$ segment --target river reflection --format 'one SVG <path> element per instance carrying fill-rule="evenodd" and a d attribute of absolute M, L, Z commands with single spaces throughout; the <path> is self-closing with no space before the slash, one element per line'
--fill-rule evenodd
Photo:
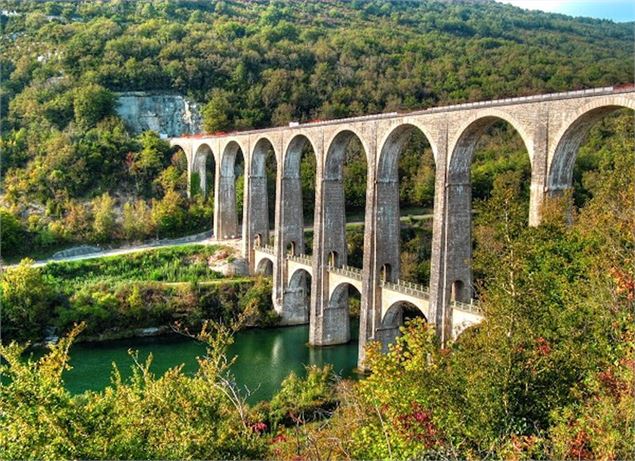
<path fill-rule="evenodd" d="M 239 332 L 229 350 L 229 355 L 238 357 L 232 369 L 239 387 L 249 389 L 252 393 L 249 400 L 253 402 L 269 399 L 277 390 L 283 379 L 291 372 L 303 375 L 305 365 L 313 364 L 318 365 L 331 364 L 335 372 L 345 377 L 352 376 L 357 360 L 357 321 L 351 328 L 354 338 L 349 344 L 322 348 L 312 348 L 308 346 L 308 326 L 301 326 L 267 329 L 256 329 Z M 139 361 L 144 361 L 149 354 L 153 355 L 152 372 L 160 375 L 170 368 L 182 364 L 186 373 L 193 374 L 197 368 L 196 357 L 205 353 L 205 346 L 183 337 L 168 336 L 164 337 L 121 340 L 95 344 L 76 344 L 71 351 L 71 364 L 73 369 L 64 373 L 65 384 L 71 392 L 78 393 L 88 390 L 102 390 L 109 384 L 112 371 L 112 363 L 116 363 L 125 378 L 130 375 L 132 362 L 128 349 L 139 351 Z"/>

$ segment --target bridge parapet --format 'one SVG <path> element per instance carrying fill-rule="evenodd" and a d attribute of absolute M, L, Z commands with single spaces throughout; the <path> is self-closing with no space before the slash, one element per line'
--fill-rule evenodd
<path fill-rule="evenodd" d="M 273 246 L 267 245 L 260 245 L 255 247 L 255 250 L 258 251 L 272 255 L 276 254 L 275 253 L 275 249 Z"/>
<path fill-rule="evenodd" d="M 301 255 L 291 255 L 287 257 L 288 260 L 309 266 L 312 266 L 313 260 L 312 256 L 304 254 L 299 254 Z"/>
<path fill-rule="evenodd" d="M 429 299 L 429 290 L 423 285 L 397 279 L 397 282 L 380 281 L 380 285 L 381 287 L 404 294 L 412 296 L 420 297 L 427 300 Z"/>
<path fill-rule="evenodd" d="M 327 270 L 332 273 L 342 275 L 356 280 L 361 281 L 363 272 L 362 270 L 351 266 L 347 266 L 337 267 L 329 265 Z"/>
<path fill-rule="evenodd" d="M 450 306 L 455 309 L 475 314 L 483 315 L 483 310 L 473 299 L 468 303 L 464 303 L 456 301 L 451 301 Z"/>

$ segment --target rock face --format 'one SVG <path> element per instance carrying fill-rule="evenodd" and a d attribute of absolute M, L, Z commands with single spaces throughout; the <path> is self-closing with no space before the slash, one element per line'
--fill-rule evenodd
<path fill-rule="evenodd" d="M 117 113 L 132 128 L 134 132 L 138 133 L 148 130 L 153 130 L 159 133 L 163 138 L 187 134 L 199 133 L 202 129 L 202 120 L 198 105 L 177 94 L 140 92 L 117 93 L 118 99 Z"/>

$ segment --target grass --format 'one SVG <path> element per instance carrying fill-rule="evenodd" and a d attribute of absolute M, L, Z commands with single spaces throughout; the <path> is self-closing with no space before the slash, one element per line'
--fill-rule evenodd
<path fill-rule="evenodd" d="M 123 282 L 139 281 L 178 282 L 188 283 L 213 280 L 222 278 L 221 274 L 210 269 L 208 265 L 208 259 L 225 247 L 214 245 L 210 246 L 200 245 L 183 246 L 162 248 L 142 251 L 133 253 L 92 259 L 51 263 L 42 268 L 44 275 L 51 278 L 62 290 L 68 292 L 73 291 L 81 287 L 98 283 L 113 285 Z"/>

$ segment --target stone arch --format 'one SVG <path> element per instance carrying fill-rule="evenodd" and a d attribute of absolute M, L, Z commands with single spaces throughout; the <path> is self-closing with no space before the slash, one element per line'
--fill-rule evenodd
<path fill-rule="evenodd" d="M 350 297 L 351 291 L 361 299 L 361 293 L 358 287 L 349 282 L 344 281 L 337 284 L 331 292 L 326 308 L 322 311 L 324 332 L 323 345 L 345 344 L 350 341 L 351 337 L 350 324 Z"/>
<path fill-rule="evenodd" d="M 365 197 L 360 194 L 356 196 L 346 195 L 345 186 L 346 167 L 354 163 L 364 161 L 368 172 L 368 151 L 363 139 L 353 129 L 346 128 L 336 132 L 330 139 L 325 155 L 320 203 L 322 215 L 320 219 L 322 226 L 320 237 L 320 244 L 321 260 L 329 263 L 330 255 L 336 255 L 334 264 L 337 268 L 349 263 L 349 251 L 346 232 L 347 212 L 356 211 L 364 211 Z M 361 266 L 363 256 L 359 251 L 354 256 L 356 266 Z M 364 174 L 357 179 L 365 184 Z M 358 151 L 357 146 L 362 152 Z"/>
<path fill-rule="evenodd" d="M 212 172 L 215 172 L 216 166 L 216 160 L 213 152 L 210 146 L 206 143 L 201 143 L 196 149 L 194 153 L 190 168 L 192 178 L 198 178 L 198 188 L 203 195 L 207 197 L 209 188 L 215 189 L 215 181 L 214 174 L 208 177 L 208 166 L 212 167 Z M 195 189 L 191 187 L 192 195 L 197 195 Z M 211 195 L 215 195 L 212 191 Z"/>
<path fill-rule="evenodd" d="M 377 333 L 377 337 L 381 344 L 384 351 L 387 351 L 390 344 L 394 343 L 397 337 L 401 335 L 400 328 L 404 323 L 405 318 L 410 312 L 413 317 L 422 317 L 428 322 L 426 315 L 419 307 L 407 301 L 397 301 L 390 306 L 385 312 L 381 320 L 381 326 Z"/>
<path fill-rule="evenodd" d="M 285 322 L 292 324 L 306 323 L 309 318 L 309 311 L 311 292 L 311 274 L 304 269 L 298 267 L 289 278 L 289 282 L 285 292 L 282 316 Z"/>
<path fill-rule="evenodd" d="M 398 175 L 398 163 L 400 154 L 409 138 L 415 130 L 421 133 L 425 138 L 429 144 L 432 150 L 434 160 L 437 161 L 438 150 L 433 137 L 427 128 L 414 120 L 409 121 L 393 127 L 385 134 L 379 145 L 381 146 L 377 168 L 379 178 L 385 179 L 392 178 Z"/>
<path fill-rule="evenodd" d="M 261 258 L 256 267 L 256 273 L 267 276 L 273 276 L 274 261 L 270 258 L 264 257 Z"/>
<path fill-rule="evenodd" d="M 312 151 L 311 155 L 317 167 L 318 151 L 314 142 L 304 134 L 300 133 L 296 135 L 287 143 L 284 151 L 282 163 L 281 180 L 278 184 L 279 188 L 277 202 L 279 209 L 279 221 L 276 225 L 278 238 L 278 248 L 284 253 L 289 242 L 295 242 L 295 254 L 310 253 L 311 249 L 305 247 L 304 224 L 305 220 L 304 211 L 304 199 L 300 170 L 303 153 L 308 149 Z"/>
<path fill-rule="evenodd" d="M 419 307 L 412 303 L 407 301 L 396 301 L 387 309 L 385 311 L 382 318 L 382 326 L 386 326 L 394 323 L 397 319 L 400 326 L 403 322 L 403 318 L 402 317 L 404 310 L 408 309 L 414 312 L 416 311 L 419 317 L 420 316 L 427 320 L 426 313 L 422 311 Z"/>
<path fill-rule="evenodd" d="M 483 111 L 477 111 L 476 115 L 459 127 L 455 141 L 451 145 L 446 184 L 447 216 L 446 228 L 447 234 L 446 266 L 446 279 L 448 283 L 445 288 L 448 296 L 452 296 L 452 288 L 461 288 L 454 291 L 455 301 L 468 302 L 473 298 L 473 289 L 471 263 L 472 259 L 472 188 L 471 167 L 478 142 L 488 129 L 496 123 L 501 121 L 511 126 L 520 137 L 531 162 L 532 143 L 522 124 L 511 115 L 502 111 L 492 109 Z"/>
<path fill-rule="evenodd" d="M 300 172 L 300 164 L 303 151 L 306 147 L 310 147 L 315 157 L 317 164 L 318 161 L 316 145 L 314 141 L 306 134 L 299 133 L 294 136 L 287 144 L 284 151 L 283 160 L 283 178 L 288 179 L 294 179 L 299 178 Z"/>
<path fill-rule="evenodd" d="M 257 139 L 252 150 L 250 161 L 250 175 L 257 177 L 263 177 L 266 173 L 265 168 L 266 156 L 269 148 L 274 153 L 274 157 L 277 166 L 278 161 L 274 144 L 270 138 L 266 136 L 263 136 Z"/>
<path fill-rule="evenodd" d="M 358 131 L 351 127 L 347 127 L 336 132 L 325 144 L 327 147 L 324 166 L 324 179 L 329 180 L 341 180 L 343 176 L 343 170 L 345 150 L 354 137 L 360 142 L 368 165 L 370 162 L 369 154 L 370 150 L 364 138 Z"/>
<path fill-rule="evenodd" d="M 592 126 L 608 114 L 621 109 L 629 109 L 635 111 L 635 100 L 622 97 L 605 97 L 587 104 L 581 108 L 569 119 L 564 123 L 562 128 L 555 138 L 554 148 L 549 157 L 550 161 L 548 172 L 547 187 L 549 192 L 556 192 L 571 187 L 575 161 L 580 147 Z"/>
<path fill-rule="evenodd" d="M 455 142 L 451 144 L 450 157 L 448 164 L 448 183 L 469 182 L 469 174 L 475 149 L 480 138 L 488 129 L 497 122 L 501 121 L 505 122 L 515 130 L 521 138 L 529 157 L 530 163 L 533 162 L 532 151 L 533 153 L 533 144 L 532 139 L 525 129 L 523 124 L 512 115 L 506 112 L 498 110 L 491 109 L 484 111 L 479 111 L 476 116 L 467 121 L 456 131 L 457 135 Z"/>
<path fill-rule="evenodd" d="M 221 157 L 221 176 L 230 176 L 234 174 L 234 169 L 237 156 L 242 155 L 245 159 L 245 155 L 242 147 L 236 140 L 230 140 L 225 146 L 222 152 Z"/>
<path fill-rule="evenodd" d="M 270 201 L 268 184 L 271 179 L 267 177 L 267 170 L 266 166 L 269 153 L 273 153 L 274 161 L 278 169 L 277 157 L 274 145 L 268 137 L 261 137 L 255 143 L 251 152 L 249 164 L 249 173 L 246 177 L 248 189 L 245 199 L 246 208 L 245 212 L 246 218 L 246 237 L 247 244 L 251 245 L 256 235 L 260 235 L 260 245 L 268 245 L 269 239 L 271 219 L 272 214 L 270 209 L 275 203 L 275 196 L 273 203 Z M 247 250 L 248 252 L 252 249 L 248 245 Z"/>
<path fill-rule="evenodd" d="M 245 152 L 237 141 L 231 140 L 225 146 L 222 152 L 220 162 L 220 170 L 219 189 L 215 203 L 218 211 L 219 223 L 218 230 L 220 238 L 234 238 L 240 235 L 239 219 L 237 203 L 235 170 L 237 157 L 241 155 L 244 163 L 245 157 Z"/>
<path fill-rule="evenodd" d="M 376 276 L 392 282 L 396 281 L 400 275 L 401 234 L 400 211 L 400 193 L 399 160 L 413 133 L 419 133 L 430 146 L 434 161 L 436 148 L 428 130 L 413 121 L 409 121 L 392 127 L 390 131 L 384 136 L 379 153 L 377 168 L 376 197 L 376 259 L 374 263 Z"/>

